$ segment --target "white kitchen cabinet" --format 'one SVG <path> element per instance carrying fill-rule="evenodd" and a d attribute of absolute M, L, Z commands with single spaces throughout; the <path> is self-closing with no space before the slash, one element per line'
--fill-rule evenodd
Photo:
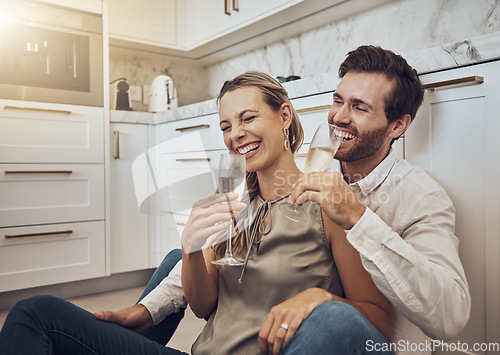
<path fill-rule="evenodd" d="M 0 227 L 19 226 L 54 223 L 73 222 L 88 220 L 104 220 L 104 166 L 97 164 L 0 164 L 0 213 Z"/>
<path fill-rule="evenodd" d="M 163 47 L 174 46 L 177 44 L 177 11 L 176 0 L 154 0 L 132 1 L 108 0 L 109 6 L 109 34 L 110 38 L 118 39 L 146 44 Z"/>
<path fill-rule="evenodd" d="M 304 0 L 279 0 L 275 1 L 259 0 L 186 0 L 185 4 L 186 18 L 186 39 L 188 46 L 197 46 L 205 43 L 253 23 L 303 1 Z"/>
<path fill-rule="evenodd" d="M 78 280 L 104 276 L 105 260 L 104 254 L 105 248 L 104 238 L 105 230 L 104 221 L 90 221 L 92 222 L 41 225 L 6 228 L 0 228 L 0 292 Z"/>
<path fill-rule="evenodd" d="M 0 100 L 0 163 L 104 163 L 104 113 L 102 108 L 97 107 L 55 104 L 12 100 Z"/>
<path fill-rule="evenodd" d="M 139 124 L 111 123 L 110 128 L 112 146 L 110 150 L 112 155 L 110 162 L 110 192 L 111 200 L 110 204 L 111 216 L 110 226 L 111 232 L 111 273 L 118 273 L 149 268 L 149 210 L 147 200 L 141 206 L 136 197 L 136 189 L 148 189 L 149 180 L 139 178 L 148 175 L 141 171 L 134 171 L 133 169 L 144 169 L 143 165 L 134 165 L 134 161 L 148 150 L 148 126 Z"/>
<path fill-rule="evenodd" d="M 445 71 L 421 76 L 422 81 L 427 84 L 462 78 L 478 76 L 484 77 L 484 83 L 478 84 L 474 80 L 458 87 L 448 85 L 434 91 L 426 90 L 424 102 L 415 119 L 406 133 L 405 150 L 406 159 L 428 171 L 447 191 L 456 208 L 456 234 L 460 241 L 459 251 L 465 270 L 471 293 L 472 307 L 470 319 L 466 328 L 452 343 L 458 340 L 471 346 L 475 343 L 500 342 L 500 225 L 500 161 L 498 157 L 500 150 L 498 108 L 498 94 L 500 90 L 500 61 Z"/>
<path fill-rule="evenodd" d="M 43 2 L 52 4 L 71 8 L 84 11 L 102 14 L 102 0 L 38 0 Z"/>
<path fill-rule="evenodd" d="M 219 149 L 225 149 L 222 133 L 220 129 L 218 113 L 184 119 L 160 125 L 158 141 L 160 142 L 158 149 L 163 152 L 180 152 L 199 151 Z"/>
<path fill-rule="evenodd" d="M 0 292 L 104 276 L 105 272 L 105 176 L 104 153 L 104 108 L 28 102 L 11 100 L 0 100 Z"/>
<path fill-rule="evenodd" d="M 196 59 L 258 36 L 305 18 L 311 15 L 316 15 L 324 10 L 332 10 L 334 20 L 352 12 L 347 5 L 337 11 L 332 9 L 337 5 L 348 1 L 346 0 L 280 0 L 274 1 L 252 0 L 147 0 L 140 2 L 109 0 L 109 36 L 112 44 L 134 48 L 143 48 L 148 45 L 160 47 L 166 53 L 187 58 Z M 317 26 L 332 22 L 332 16 L 324 15 L 311 21 Z M 283 32 L 286 36 L 293 32 L 298 34 L 297 30 L 291 27 Z M 372 6 L 371 1 L 364 4 L 354 6 L 359 12 L 361 6 Z M 311 24 L 303 25 L 299 28 L 309 28 Z M 378 3 L 392 0 L 377 0 Z M 272 41 L 278 40 L 276 35 Z"/>
<path fill-rule="evenodd" d="M 216 188 L 216 177 L 215 172 L 218 166 L 220 154 L 227 151 L 224 145 L 218 123 L 218 114 L 213 114 L 162 124 L 158 127 L 158 143 L 151 152 L 152 164 L 155 170 L 152 175 L 156 177 L 156 188 L 159 195 L 158 208 L 160 212 L 156 234 L 150 241 L 151 248 L 150 253 L 151 267 L 155 267 L 171 249 L 180 248 L 180 236 L 193 204 L 197 201 L 214 193 Z"/>

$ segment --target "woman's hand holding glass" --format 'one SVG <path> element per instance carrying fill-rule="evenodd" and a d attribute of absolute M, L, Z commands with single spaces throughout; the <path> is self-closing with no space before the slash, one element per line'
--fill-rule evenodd
<path fill-rule="evenodd" d="M 181 237 L 182 246 L 183 250 L 186 254 L 198 251 L 215 245 L 224 240 L 226 236 L 226 231 L 233 222 L 233 217 L 237 217 L 247 206 L 238 200 L 239 197 L 237 193 L 230 193 L 226 194 L 218 194 L 210 196 L 199 201 L 194 204 L 187 222 Z"/>

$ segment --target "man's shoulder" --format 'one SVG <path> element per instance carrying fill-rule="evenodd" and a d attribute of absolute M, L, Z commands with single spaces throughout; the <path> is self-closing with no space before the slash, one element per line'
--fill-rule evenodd
<path fill-rule="evenodd" d="M 444 194 L 447 196 L 445 189 L 427 172 L 419 166 L 413 165 L 406 160 L 396 160 L 396 161 L 388 176 L 387 181 L 393 188 L 412 194 L 423 194 L 427 195 L 440 194 Z"/>

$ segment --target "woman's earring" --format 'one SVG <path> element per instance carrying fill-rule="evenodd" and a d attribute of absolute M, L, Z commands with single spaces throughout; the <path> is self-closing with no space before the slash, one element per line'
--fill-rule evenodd
<path fill-rule="evenodd" d="M 285 139 L 284 144 L 284 146 L 285 150 L 289 150 L 290 149 L 289 134 L 288 128 L 284 128 L 283 130 Z"/>

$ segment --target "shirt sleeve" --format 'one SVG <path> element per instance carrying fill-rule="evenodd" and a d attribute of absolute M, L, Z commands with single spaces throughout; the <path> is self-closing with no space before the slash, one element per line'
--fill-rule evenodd
<path fill-rule="evenodd" d="M 180 260 L 165 279 L 163 279 L 161 283 L 139 302 L 140 304 L 144 305 L 151 315 L 154 325 L 158 324 L 167 316 L 173 313 L 179 312 L 181 308 L 186 308 L 188 303 L 183 293 L 181 281 L 181 276 L 182 260 Z"/>
<path fill-rule="evenodd" d="M 448 339 L 458 334 L 466 325 L 470 312 L 470 296 L 464 271 L 458 253 L 458 240 L 454 234 L 454 220 L 455 213 L 453 205 L 449 199 L 434 195 L 418 196 L 415 205 L 403 212 L 405 216 L 401 235 L 393 231 L 378 215 L 368 208 L 355 226 L 347 234 L 347 239 L 360 254 L 363 265 L 370 274 L 378 288 L 404 316 L 422 329 L 425 334 L 434 339 Z"/>

